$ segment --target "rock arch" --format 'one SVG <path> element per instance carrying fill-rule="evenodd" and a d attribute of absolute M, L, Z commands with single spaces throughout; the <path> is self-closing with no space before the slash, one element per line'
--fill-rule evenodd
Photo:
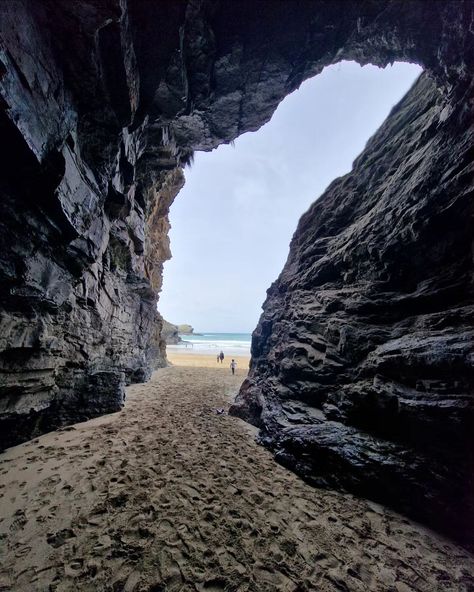
<path fill-rule="evenodd" d="M 155 364 L 163 363 L 159 316 L 155 313 L 163 261 L 169 256 L 167 210 L 183 183 L 181 168 L 196 150 L 209 150 L 265 123 L 283 97 L 326 65 L 345 59 L 384 65 L 395 60 L 416 61 L 426 73 L 368 145 L 351 174 L 335 182 L 300 222 L 286 267 L 270 292 L 253 344 L 254 363 L 235 411 L 263 426 L 265 439 L 277 455 L 309 478 L 336 483 L 391 502 L 462 539 L 461 511 L 471 511 L 465 487 L 472 473 L 467 446 L 472 450 L 472 259 L 468 248 L 472 243 L 472 140 L 473 4 L 469 0 L 305 1 L 115 0 L 72 3 L 67 0 L 4 0 L 0 5 L 0 123 L 5 152 L 0 164 L 1 199 L 0 298 L 0 413 L 2 444 L 6 446 L 63 424 L 120 408 L 125 382 L 145 380 Z M 354 448 L 341 453 L 340 438 Z M 396 415 L 393 432 L 387 427 Z"/>

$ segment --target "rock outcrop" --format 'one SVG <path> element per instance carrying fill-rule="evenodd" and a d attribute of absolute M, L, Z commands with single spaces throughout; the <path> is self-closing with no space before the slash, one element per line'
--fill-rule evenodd
<path fill-rule="evenodd" d="M 178 325 L 178 330 L 180 334 L 189 335 L 195 334 L 194 333 L 194 329 L 191 325 L 187 324 L 182 324 Z"/>
<path fill-rule="evenodd" d="M 472 318 L 472 239 L 467 221 L 472 215 L 472 141 L 473 3 L 469 0 L 314 1 L 122 0 L 3 0 L 0 4 L 0 125 L 5 149 L 0 162 L 0 243 L 0 443 L 5 446 L 62 424 L 121 408 L 125 383 L 146 380 L 154 366 L 165 363 L 160 317 L 155 310 L 164 260 L 169 257 L 167 210 L 184 182 L 181 167 L 192 159 L 193 151 L 211 149 L 267 122 L 281 99 L 327 65 L 345 59 L 382 65 L 398 60 L 419 62 L 427 73 L 358 159 L 353 174 L 335 182 L 301 221 L 286 268 L 269 293 L 264 314 L 254 337 L 252 373 L 239 401 L 240 413 L 263 426 L 265 442 L 276 449 L 280 458 L 310 478 L 347 487 L 393 502 L 435 524 L 461 536 L 458 516 L 469 507 L 464 496 L 472 400 L 472 353 L 469 329 Z M 449 509 L 444 501 L 448 484 L 458 497 Z"/>
<path fill-rule="evenodd" d="M 172 324 L 164 320 L 163 321 L 163 326 L 161 331 L 161 335 L 164 340 L 166 344 L 178 344 L 181 340 L 179 333 L 178 326 Z"/>

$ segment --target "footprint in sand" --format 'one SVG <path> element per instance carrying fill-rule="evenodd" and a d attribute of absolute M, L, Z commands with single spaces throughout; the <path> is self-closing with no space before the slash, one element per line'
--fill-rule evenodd
<path fill-rule="evenodd" d="M 108 498 L 108 503 L 115 508 L 119 508 L 123 507 L 127 504 L 129 497 L 126 493 L 122 492 L 121 492 Z"/>
<path fill-rule="evenodd" d="M 157 537 L 168 542 L 175 541 L 178 537 L 176 529 L 170 521 L 166 519 L 162 519 L 158 525 L 156 533 Z"/>
<path fill-rule="evenodd" d="M 132 479 L 129 474 L 125 470 L 121 470 L 120 472 L 119 470 L 120 477 L 117 481 L 118 484 L 127 484 L 132 482 Z"/>
<path fill-rule="evenodd" d="M 69 540 L 76 537 L 75 532 L 71 529 L 66 528 L 61 530 L 54 533 L 48 533 L 46 537 L 47 543 L 53 547 L 57 548 L 65 544 Z"/>
<path fill-rule="evenodd" d="M 112 545 L 112 540 L 110 536 L 108 535 L 102 535 L 97 538 L 97 542 L 95 544 L 92 548 L 93 553 L 96 555 L 102 555 L 105 550 L 109 549 Z"/>
<path fill-rule="evenodd" d="M 315 571 L 320 572 L 339 567 L 341 563 L 335 556 L 320 552 L 314 558 L 314 563 L 318 566 Z"/>
<path fill-rule="evenodd" d="M 82 572 L 84 563 L 82 559 L 75 559 L 70 563 L 64 566 L 64 572 L 67 577 L 77 577 Z"/>
<path fill-rule="evenodd" d="M 47 479 L 42 480 L 40 484 L 49 490 L 51 485 L 55 485 L 61 482 L 61 478 L 59 474 L 54 474 L 49 477 L 45 478 Z"/>
<path fill-rule="evenodd" d="M 26 524 L 27 524 L 28 520 L 24 511 L 20 509 L 14 513 L 13 521 L 10 527 L 10 531 L 14 532 L 15 531 L 22 530 Z"/>
<path fill-rule="evenodd" d="M 15 550 L 14 553 L 15 557 L 20 558 L 30 554 L 30 553 L 32 549 L 30 546 L 21 546 Z M 0 589 L 1 591 L 1 587 Z"/>
<path fill-rule="evenodd" d="M 252 493 L 250 496 L 255 505 L 260 505 L 264 502 L 264 498 L 261 494 L 257 493 Z"/>
<path fill-rule="evenodd" d="M 228 583 L 227 581 L 221 578 L 215 578 L 206 581 L 206 582 L 200 584 L 196 584 L 196 589 L 200 592 L 221 592 L 225 590 Z"/>
<path fill-rule="evenodd" d="M 178 592 L 181 590 L 183 583 L 183 577 L 178 563 L 173 559 L 167 558 L 161 565 L 162 572 L 165 585 L 163 589 L 167 592 Z"/>
<path fill-rule="evenodd" d="M 263 582 L 268 584 L 275 590 L 279 590 L 287 592 L 295 592 L 297 589 L 297 585 L 293 581 L 280 571 L 270 569 L 257 563 L 254 568 L 253 572 L 256 580 L 259 582 Z"/>
<path fill-rule="evenodd" d="M 40 523 L 41 524 L 45 522 L 48 518 L 48 517 L 44 515 L 40 515 L 36 517 L 36 522 Z"/>

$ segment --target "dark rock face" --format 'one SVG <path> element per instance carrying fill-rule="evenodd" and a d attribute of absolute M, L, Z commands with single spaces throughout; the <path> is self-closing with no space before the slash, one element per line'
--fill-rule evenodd
<path fill-rule="evenodd" d="M 0 434 L 5 446 L 62 424 L 120 408 L 125 382 L 146 380 L 153 367 L 166 363 L 159 316 L 155 310 L 164 260 L 169 257 L 167 210 L 184 182 L 181 168 L 196 150 L 209 150 L 265 123 L 284 96 L 327 65 L 345 59 L 384 65 L 395 60 L 417 61 L 427 73 L 358 159 L 353 174 L 335 182 L 301 221 L 286 268 L 271 290 L 253 343 L 253 369 L 237 405 L 240 414 L 262 425 L 265 441 L 277 450 L 279 458 L 309 477 L 367 492 L 416 512 L 436 525 L 451 519 L 444 495 L 450 482 L 458 515 L 467 507 L 463 491 L 471 416 L 472 372 L 472 297 L 469 217 L 472 198 L 472 140 L 473 4 L 468 0 L 314 1 L 120 0 L 3 0 L 0 5 L 0 125 L 4 149 L 0 164 L 0 327 Z"/>
<path fill-rule="evenodd" d="M 252 339 L 252 368 L 232 412 L 261 427 L 261 440 L 275 451 L 276 458 L 314 483 L 341 487 L 391 504 L 465 541 L 471 537 L 474 514 L 473 484 L 474 416 L 474 304 L 472 246 L 474 119 L 466 119 L 464 100 L 449 106 L 429 76 L 424 74 L 371 140 L 349 174 L 333 183 L 301 219 L 283 272 L 269 290 L 262 317 Z"/>
<path fill-rule="evenodd" d="M 131 46 L 127 46 L 128 22 L 118 5 L 103 11 L 100 5 L 17 1 L 0 3 L 0 18 L 2 30 L 0 124 L 4 149 L 0 165 L 1 216 L 0 251 L 0 448 L 62 425 L 120 409 L 124 399 L 124 385 L 148 379 L 154 367 L 166 364 L 165 347 L 160 338 L 161 319 L 156 310 L 157 294 L 161 286 L 162 262 L 169 257 L 167 210 L 184 181 L 181 169 L 158 166 L 151 176 L 137 166 L 144 142 L 144 125 L 134 130 L 127 127 L 136 108 L 138 76 Z M 131 96 L 126 97 L 125 73 Z M 115 22 L 101 29 L 110 18 Z"/>

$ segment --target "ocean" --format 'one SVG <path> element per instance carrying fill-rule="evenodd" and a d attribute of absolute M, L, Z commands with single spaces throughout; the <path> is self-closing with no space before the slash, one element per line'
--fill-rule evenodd
<path fill-rule="evenodd" d="M 208 354 L 212 354 L 216 355 L 222 350 L 226 356 L 237 355 L 250 355 L 251 333 L 201 333 L 203 334 L 180 335 L 183 342 L 177 345 L 168 345 L 167 348 L 171 351 L 186 351 L 187 353 Z"/>

